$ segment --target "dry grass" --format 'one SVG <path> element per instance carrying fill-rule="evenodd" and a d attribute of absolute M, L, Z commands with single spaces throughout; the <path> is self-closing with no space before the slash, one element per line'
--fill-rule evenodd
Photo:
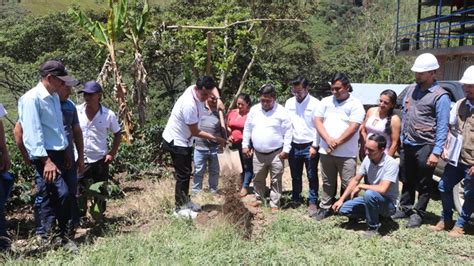
<path fill-rule="evenodd" d="M 307 217 L 305 205 L 295 209 L 283 210 L 277 214 L 271 214 L 267 207 L 252 211 L 255 216 L 251 224 L 252 230 L 250 238 L 245 238 L 240 226 L 241 217 L 232 215 L 240 212 L 224 213 L 225 203 L 230 201 L 225 188 L 222 195 L 217 197 L 207 192 L 201 193 L 193 197 L 194 201 L 204 205 L 204 210 L 195 221 L 176 219 L 171 214 L 174 204 L 174 179 L 166 178 L 158 181 L 144 180 L 123 184 L 127 195 L 125 199 L 112 201 L 107 212 L 108 217 L 127 217 L 130 221 L 128 225 L 119 224 L 117 229 L 102 237 L 96 238 L 91 244 L 82 244 L 79 254 L 73 255 L 60 251 L 51 251 L 37 257 L 6 257 L 6 264 L 55 264 L 59 262 L 72 265 L 133 264 L 148 265 L 157 263 L 195 265 L 224 264 L 261 264 L 270 263 L 293 264 L 393 264 L 436 264 L 450 262 L 457 264 L 474 264 L 474 237 L 471 229 L 469 235 L 459 239 L 450 239 L 445 232 L 432 234 L 427 223 L 418 229 L 405 229 L 405 221 L 396 222 L 386 235 L 369 240 L 364 239 L 360 234 L 364 227 L 348 230 L 341 227 L 347 219 L 343 217 L 331 217 L 321 222 L 317 222 Z M 429 206 L 428 212 L 439 214 L 440 202 L 432 202 Z M 285 175 L 284 190 L 288 190 L 289 178 Z M 436 223 L 436 216 L 431 215 L 429 223 Z M 234 193 L 230 189 L 231 199 L 239 189 L 235 188 Z M 226 181 L 220 184 L 230 184 Z"/>

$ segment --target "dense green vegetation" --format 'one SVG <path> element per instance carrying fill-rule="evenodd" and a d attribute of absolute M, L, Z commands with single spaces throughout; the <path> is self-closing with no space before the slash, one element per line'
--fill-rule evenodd
<path fill-rule="evenodd" d="M 163 5 L 156 5 L 158 1 L 150 1 L 150 12 L 143 36 L 139 43 L 145 69 L 148 73 L 147 86 L 146 124 L 135 128 L 135 142 L 131 145 L 122 145 L 120 157 L 114 171 L 127 171 L 130 177 L 138 178 L 140 172 L 148 166 L 160 164 L 163 159 L 158 148 L 161 132 L 171 109 L 172 104 L 184 89 L 195 81 L 197 77 L 206 73 L 207 61 L 207 30 L 178 28 L 171 26 L 182 25 L 220 27 L 240 21 L 248 21 L 218 30 L 213 30 L 210 72 L 217 80 L 222 79 L 222 97 L 228 105 L 239 88 L 252 95 L 265 82 L 274 82 L 279 92 L 279 100 L 283 101 L 289 96 L 288 83 L 296 74 L 303 74 L 313 81 L 313 93 L 319 97 L 327 93 L 327 82 L 335 71 L 347 72 L 354 82 L 407 83 L 412 79 L 407 58 L 397 57 L 394 53 L 394 24 L 396 7 L 394 1 L 370 1 L 368 8 L 355 5 L 350 1 L 279 1 L 272 3 L 265 1 L 249 1 L 177 0 Z M 38 9 L 27 6 L 35 1 L 24 1 L 19 5 L 8 4 L 0 7 L 0 91 L 9 97 L 3 98 L 12 121 L 16 119 L 16 99 L 38 81 L 37 67 L 47 59 L 61 59 L 73 75 L 83 82 L 98 77 L 108 53 L 106 49 L 98 45 L 64 8 L 68 2 L 64 0 L 61 5 L 46 0 L 43 6 L 49 8 L 50 13 L 45 15 Z M 116 40 L 115 48 L 118 64 L 125 83 L 130 91 L 127 101 L 132 107 L 133 119 L 137 123 L 137 107 L 134 100 L 134 75 L 131 66 L 134 60 L 134 44 L 124 35 Z M 87 9 L 86 16 L 105 25 L 107 21 L 107 1 L 80 1 L 74 10 Z M 114 110 L 119 110 L 113 94 L 114 77 L 108 76 L 105 103 Z M 402 14 L 408 18 L 413 11 L 409 5 L 403 7 Z M 275 21 L 258 21 L 262 18 L 271 18 Z M 73 95 L 72 100 L 80 102 L 77 95 Z M 105 9 L 92 8 L 98 4 Z M 248 76 L 243 76 L 249 66 Z M 138 5 L 138 11 L 144 6 Z"/>
<path fill-rule="evenodd" d="M 426 264 L 453 262 L 458 263 L 472 263 L 473 257 L 472 235 L 459 241 L 448 239 L 445 233 L 431 234 L 426 225 L 418 230 L 406 230 L 401 222 L 388 236 L 365 241 L 354 231 L 338 227 L 345 219 L 335 217 L 318 224 L 306 217 L 305 207 L 283 211 L 274 217 L 265 212 L 265 223 L 250 241 L 243 240 L 235 228 L 226 223 L 218 223 L 206 228 L 199 228 L 195 223 L 173 219 L 169 213 L 172 203 L 172 182 L 164 183 L 169 173 L 165 167 L 169 160 L 159 149 L 161 134 L 174 102 L 185 88 L 206 72 L 207 62 L 207 30 L 178 28 L 171 26 L 186 25 L 220 27 L 239 21 L 249 21 L 219 30 L 213 30 L 210 74 L 219 80 L 225 75 L 222 91 L 223 98 L 228 105 L 239 87 L 254 96 L 257 88 L 266 82 L 273 82 L 278 90 L 280 103 L 289 96 L 289 81 L 298 74 L 306 75 L 312 82 L 312 93 L 320 97 L 327 93 L 327 81 L 334 72 L 341 71 L 348 73 L 353 82 L 408 83 L 414 79 L 409 69 L 412 59 L 399 57 L 394 54 L 396 1 L 369 1 L 367 9 L 345 0 L 293 1 L 232 1 L 198 0 L 150 1 L 150 17 L 140 44 L 144 65 L 148 73 L 147 85 L 146 123 L 133 131 L 135 139 L 131 145 L 122 144 L 112 173 L 125 172 L 128 179 L 159 179 L 152 191 L 140 192 L 142 198 L 116 200 L 111 206 L 127 201 L 126 225 L 137 225 L 132 234 L 117 235 L 116 224 L 107 225 L 106 230 L 109 234 L 89 245 L 83 244 L 78 255 L 71 255 L 61 251 L 51 251 L 37 257 L 15 254 L 5 259 L 7 264 L 148 264 L 166 263 L 183 264 L 258 264 L 262 263 L 305 264 L 311 263 L 352 264 L 411 264 L 420 262 Z M 84 11 L 91 20 L 106 24 L 108 17 L 106 0 L 65 1 L 61 0 L 28 1 L 22 0 L 20 5 L 0 5 L 0 94 L 13 122 L 16 118 L 16 99 L 38 81 L 37 67 L 47 59 L 61 59 L 73 75 L 83 82 L 97 78 L 108 55 L 107 50 L 97 44 L 67 11 L 71 8 Z M 11 134 L 7 134 L 14 164 L 12 171 L 18 175 L 10 208 L 16 208 L 32 201 L 31 169 L 25 168 L 14 146 Z M 134 47 L 128 36 L 120 36 L 115 48 L 124 83 L 133 91 L 134 76 L 131 66 L 134 61 Z M 114 77 L 110 76 L 106 85 L 105 104 L 113 110 L 119 110 L 113 94 Z M 405 1 L 400 14 L 407 19 L 414 16 L 413 0 Z M 131 92 L 127 100 L 134 114 L 133 119 L 138 124 L 137 108 Z M 440 204 L 430 204 L 430 212 L 439 214 Z M 243 76 L 253 58 L 254 62 L 243 84 Z M 71 97 L 76 102 L 82 102 L 76 94 Z M 275 21 L 257 21 L 262 18 L 271 18 Z M 437 218 L 432 215 L 429 222 L 434 223 Z M 201 203 L 216 204 L 210 201 Z M 142 5 L 135 11 L 141 11 Z"/>

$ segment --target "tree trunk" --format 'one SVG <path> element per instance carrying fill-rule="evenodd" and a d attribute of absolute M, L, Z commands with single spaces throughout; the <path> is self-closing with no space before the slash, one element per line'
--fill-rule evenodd
<path fill-rule="evenodd" d="M 223 93 L 225 81 L 227 74 L 235 63 L 243 47 L 248 35 L 253 30 L 254 24 L 253 22 L 247 31 L 247 35 L 244 36 L 241 41 L 238 47 L 232 57 L 232 61 L 228 64 L 226 68 L 221 70 L 221 76 L 219 86 Z M 226 54 L 228 44 L 227 41 L 228 36 L 227 35 L 227 31 L 224 40 L 225 45 L 224 50 L 224 54 Z"/>
<path fill-rule="evenodd" d="M 206 70 L 206 74 L 207 76 L 211 76 L 212 58 L 212 35 L 213 35 L 211 31 L 208 31 L 207 34 L 207 59 Z"/>
<path fill-rule="evenodd" d="M 238 89 L 233 98 L 233 100 L 228 109 L 227 112 L 232 109 L 235 105 L 236 101 L 244 86 L 248 76 L 250 74 L 251 68 L 252 68 L 262 44 L 267 34 L 270 30 L 272 25 L 270 23 L 266 28 L 262 35 L 262 36 L 258 43 L 251 60 L 247 66 L 245 71 L 243 75 Z"/>

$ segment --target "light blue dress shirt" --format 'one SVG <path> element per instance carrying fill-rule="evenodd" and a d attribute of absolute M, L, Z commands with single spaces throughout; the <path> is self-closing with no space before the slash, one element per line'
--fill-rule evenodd
<path fill-rule="evenodd" d="M 56 93 L 50 94 L 40 81 L 37 86 L 31 89 L 20 98 L 18 108 L 19 120 L 23 129 L 23 141 L 27 151 L 31 159 L 48 156 L 47 150 L 51 150 L 58 151 L 65 150 L 68 145 L 67 138 L 64 130 L 63 119 L 59 97 Z"/>

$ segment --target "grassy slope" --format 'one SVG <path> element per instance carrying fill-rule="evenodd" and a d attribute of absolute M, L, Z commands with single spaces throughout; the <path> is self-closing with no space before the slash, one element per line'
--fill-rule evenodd
<path fill-rule="evenodd" d="M 140 230 L 127 234 L 110 235 L 97 240 L 94 244 L 81 246 L 80 253 L 74 256 L 61 251 L 52 251 L 38 257 L 12 258 L 7 259 L 7 264 L 54 264 L 61 263 L 75 265 L 109 265 L 122 264 L 147 265 L 160 263 L 188 265 L 229 264 L 260 264 L 264 263 L 301 264 L 430 264 L 474 264 L 474 238 L 473 234 L 457 239 L 449 239 L 446 232 L 434 233 L 429 230 L 428 225 L 424 225 L 419 229 L 406 229 L 404 225 L 406 221 L 399 222 L 399 227 L 387 235 L 369 240 L 363 239 L 360 233 L 364 227 L 362 223 L 359 231 L 343 229 L 339 225 L 347 220 L 342 217 L 331 217 L 320 223 L 306 217 L 306 207 L 281 211 L 274 219 L 266 208 L 264 211 L 265 220 L 270 223 L 253 234 L 253 238 L 249 241 L 243 240 L 233 228 L 226 223 L 215 222 L 205 227 L 197 225 L 193 222 L 178 220 L 165 213 L 165 209 L 169 209 L 173 182 L 169 180 L 164 183 L 160 182 L 149 190 L 140 192 L 140 198 L 133 199 L 136 212 L 134 216 L 138 220 L 148 220 L 148 227 L 141 226 Z M 429 208 L 430 212 L 439 214 L 440 202 L 431 202 Z M 431 216 L 429 221 L 434 223 L 437 217 Z"/>
<path fill-rule="evenodd" d="M 42 15 L 46 14 L 50 12 L 61 11 L 65 11 L 73 5 L 77 5 L 81 7 L 81 9 L 87 10 L 94 9 L 92 10 L 101 9 L 106 9 L 108 4 L 108 0 L 82 0 L 78 1 L 74 0 L 21 0 L 21 5 L 36 15 Z M 164 5 L 170 1 L 162 0 L 148 0 L 149 3 L 153 5 Z"/>

